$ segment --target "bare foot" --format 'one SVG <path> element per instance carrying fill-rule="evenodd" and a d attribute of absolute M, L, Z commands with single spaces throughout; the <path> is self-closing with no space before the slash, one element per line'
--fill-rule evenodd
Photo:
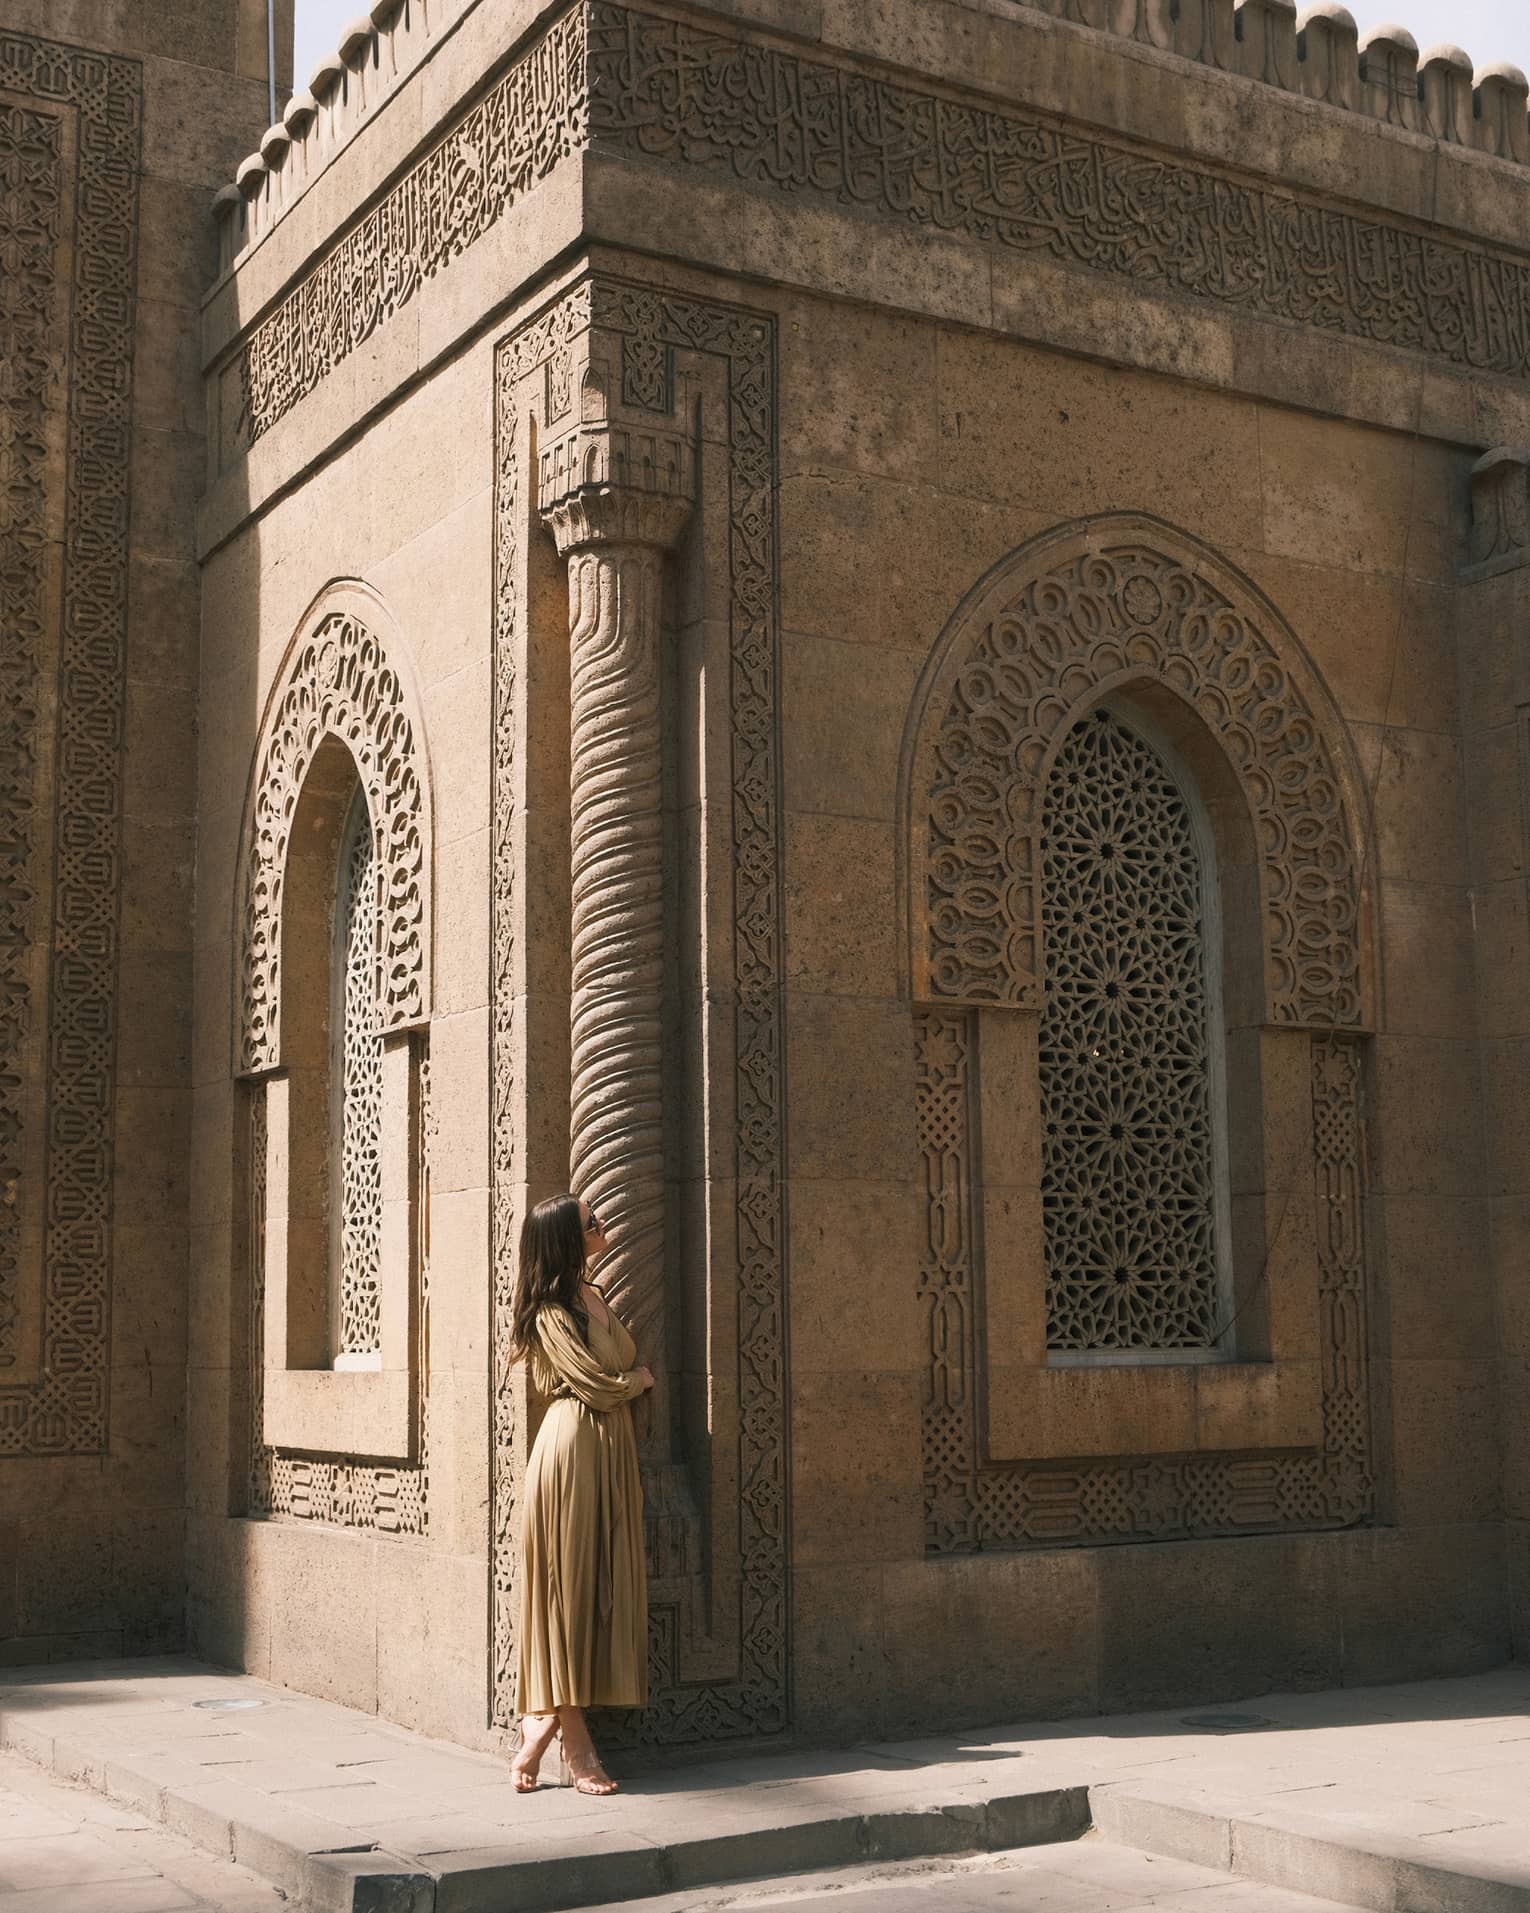
<path fill-rule="evenodd" d="M 529 1793 L 537 1790 L 539 1764 L 557 1732 L 557 1715 L 541 1716 L 524 1716 L 518 1721 L 512 1746 L 510 1768 L 514 1788 L 517 1793 Z"/>

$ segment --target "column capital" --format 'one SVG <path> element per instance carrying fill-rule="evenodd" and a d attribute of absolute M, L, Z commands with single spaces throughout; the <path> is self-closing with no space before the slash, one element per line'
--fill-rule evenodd
<path fill-rule="evenodd" d="M 593 547 L 620 545 L 672 548 L 689 516 L 694 494 L 694 452 L 687 434 L 663 427 L 600 420 L 577 425 L 542 449 L 539 459 L 539 510 L 562 556 Z"/>

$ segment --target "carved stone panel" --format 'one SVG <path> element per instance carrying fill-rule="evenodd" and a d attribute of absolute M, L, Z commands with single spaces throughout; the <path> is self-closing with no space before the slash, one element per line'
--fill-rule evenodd
<path fill-rule="evenodd" d="M 1038 1009 L 1046 954 L 1041 945 L 1039 807 L 1063 718 L 1087 700 L 1138 678 L 1167 684 L 1199 714 L 1231 760 L 1255 825 L 1262 872 L 1266 1020 L 1318 1028 L 1361 1026 L 1367 1017 L 1368 973 L 1363 961 L 1352 777 L 1326 741 L 1338 728 L 1317 720 L 1327 698 L 1288 638 L 1275 644 L 1276 616 L 1253 591 L 1182 535 L 1141 517 L 1103 519 L 1048 536 L 1008 558 L 960 610 L 936 651 L 922 688 L 909 768 L 911 976 L 915 1000 Z"/>
<path fill-rule="evenodd" d="M 1426 355 L 1454 366 L 1521 377 L 1530 369 L 1530 263 L 1223 172 L 1116 139 L 1099 138 L 1037 112 L 951 97 L 877 72 L 762 43 L 721 25 L 681 21 L 603 0 L 593 0 L 589 30 L 589 125 L 592 144 L 834 208 L 846 208 L 1128 281 L 1132 286 Z"/>
<path fill-rule="evenodd" d="M 0 1237 L 0 1454 L 98 1453 L 107 1445 L 120 838 L 127 607 L 129 434 L 131 429 L 142 86 L 140 65 L 13 32 L 0 37 L 0 480 L 6 503 L 0 534 Z"/>
<path fill-rule="evenodd" d="M 313 757 L 328 736 L 347 744 L 359 772 L 374 823 L 378 929 L 375 993 L 379 1034 L 421 1025 L 429 1010 L 431 955 L 426 898 L 431 822 L 423 760 L 424 742 L 413 698 L 363 609 L 349 604 L 320 614 L 288 661 L 267 714 L 245 833 L 240 930 L 242 954 L 238 1072 L 256 1075 L 280 1063 L 280 936 L 283 878 L 293 817 Z"/>
<path fill-rule="evenodd" d="M 519 411 L 528 391 L 562 394 L 561 352 L 592 323 L 621 341 L 623 401 L 658 410 L 673 354 L 701 354 L 719 364 L 727 395 L 727 558 L 730 606 L 734 989 L 737 1000 L 735 1059 L 736 1293 L 738 1372 L 738 1670 L 735 1677 L 682 1682 L 679 1611 L 658 1601 L 651 1614 L 652 1703 L 637 1725 L 644 1737 L 673 1743 L 777 1732 L 786 1725 L 788 1653 L 785 1258 L 778 619 L 775 577 L 776 366 L 773 321 L 747 309 L 598 278 L 580 286 L 501 343 L 496 356 L 496 576 L 493 829 L 491 1226 L 493 1510 L 492 1712 L 496 1723 L 512 1719 L 516 1622 L 516 1386 L 508 1335 L 521 1163 L 516 1136 L 515 944 L 524 907 L 514 853 L 526 607 L 519 587 L 535 486 L 521 468 Z"/>
<path fill-rule="evenodd" d="M 1350 1525 L 1370 1515 L 1374 1494 L 1366 1319 L 1365 1204 L 1367 1197 L 1360 1042 L 1341 1032 L 1310 1037 L 1314 1210 L 1319 1219 L 1317 1307 L 1322 1370 L 1321 1445 L 1315 1449 L 1152 1455 L 1135 1460 L 992 1462 L 983 1454 L 979 1409 L 981 1250 L 975 1203 L 981 1169 L 974 1111 L 976 1011 L 927 1007 L 915 1010 L 916 1096 L 928 1219 L 918 1287 L 928 1340 L 923 1426 L 927 1548 L 932 1554 L 1041 1545 L 1102 1543 Z"/>

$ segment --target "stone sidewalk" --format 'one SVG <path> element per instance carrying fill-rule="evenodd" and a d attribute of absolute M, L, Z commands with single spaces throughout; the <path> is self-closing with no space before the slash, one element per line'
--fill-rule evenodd
<path fill-rule="evenodd" d="M 818 1753 L 789 1752 L 633 1775 L 622 1793 L 603 1801 L 546 1786 L 529 1799 L 513 1794 L 504 1762 L 419 1737 L 366 1715 L 182 1659 L 11 1671 L 0 1677 L 0 1743 L 264 1875 L 317 1910 L 387 1908 L 389 1913 L 487 1913 L 511 1905 L 526 1913 L 662 1894 L 749 1876 L 1065 1840 L 1093 1826 L 1110 1841 L 1335 1901 L 1384 1909 L 1427 1907 L 1434 1913 L 1530 1913 L 1530 1667 L 1435 1683 L 1274 1697 L 1223 1707 L 1035 1725 Z"/>
<path fill-rule="evenodd" d="M 0 1754 L 0 1913 L 280 1913 L 291 1905 L 280 1891 L 230 1859 L 217 1857 L 86 1787 L 43 1773 L 17 1755 Z"/>

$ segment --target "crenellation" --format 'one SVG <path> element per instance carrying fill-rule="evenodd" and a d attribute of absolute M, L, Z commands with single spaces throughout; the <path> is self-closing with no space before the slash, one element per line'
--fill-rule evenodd
<path fill-rule="evenodd" d="M 1287 91 L 1298 91 L 1297 54 L 1297 8 L 1294 0 L 1238 0 L 1235 22 L 1239 58 L 1238 70 L 1246 76 Z"/>
<path fill-rule="evenodd" d="M 1477 113 L 1474 123 L 1475 143 L 1484 150 L 1502 158 L 1523 164 L 1530 160 L 1530 84 L 1521 68 L 1503 61 L 1477 70 L 1475 91 Z"/>
<path fill-rule="evenodd" d="M 1425 130 L 1421 113 L 1418 46 L 1412 34 L 1400 26 L 1385 23 L 1367 32 L 1359 41 L 1360 98 L 1362 109 L 1389 124 L 1417 133 Z"/>
<path fill-rule="evenodd" d="M 1356 111 L 1359 99 L 1358 27 L 1352 13 L 1337 0 L 1319 0 L 1299 16 L 1297 32 L 1297 51 L 1301 91 L 1308 97 L 1346 111 Z"/>
<path fill-rule="evenodd" d="M 1419 89 L 1424 129 L 1436 138 L 1467 147 L 1475 144 L 1475 115 L 1473 69 L 1470 57 L 1460 47 L 1441 43 L 1426 50 L 1419 59 Z"/>
<path fill-rule="evenodd" d="M 368 13 L 358 14 L 345 27 L 336 50 L 315 64 L 306 88 L 294 94 L 279 123 L 271 128 L 235 174 L 241 203 L 237 209 L 220 194 L 212 207 L 219 226 L 219 273 L 229 271 L 238 256 L 260 242 L 303 195 L 318 176 L 431 52 L 466 10 L 471 0 L 377 0 Z"/>

